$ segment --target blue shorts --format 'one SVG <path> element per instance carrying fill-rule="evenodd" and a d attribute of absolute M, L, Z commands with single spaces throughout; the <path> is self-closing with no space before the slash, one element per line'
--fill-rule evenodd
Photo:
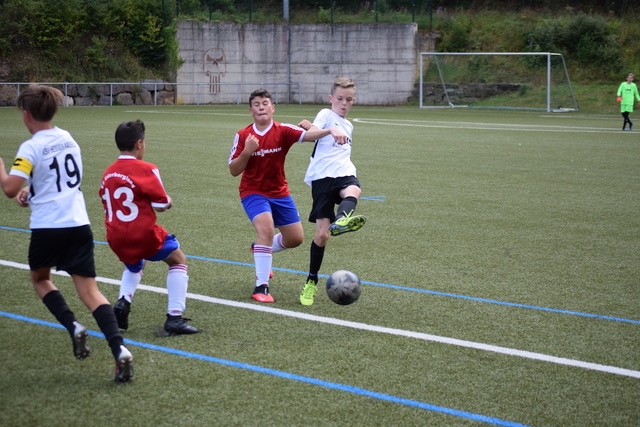
<path fill-rule="evenodd" d="M 268 212 L 272 214 L 275 228 L 301 222 L 300 216 L 294 201 L 290 195 L 282 198 L 271 198 L 256 194 L 244 197 L 241 201 L 244 209 L 250 221 L 253 222 L 255 217 L 263 213 Z"/>
<path fill-rule="evenodd" d="M 145 259 L 150 261 L 162 261 L 169 257 L 172 252 L 181 247 L 178 241 L 174 235 L 170 234 L 165 238 L 165 241 L 160 250 L 154 255 Z M 125 267 L 132 273 L 138 273 L 143 269 L 145 260 L 140 261 L 134 264 L 129 264 L 125 263 Z"/>

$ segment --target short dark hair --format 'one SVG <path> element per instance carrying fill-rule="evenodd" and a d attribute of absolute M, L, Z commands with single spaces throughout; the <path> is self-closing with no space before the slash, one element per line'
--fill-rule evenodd
<path fill-rule="evenodd" d="M 52 120 L 57 111 L 57 106 L 63 104 L 64 96 L 60 90 L 52 87 L 41 85 L 31 85 L 24 89 L 20 94 L 17 100 L 17 107 L 24 111 L 28 111 L 34 119 L 40 122 L 48 122 Z"/>
<path fill-rule="evenodd" d="M 117 147 L 121 151 L 132 151 L 134 148 L 137 141 L 145 139 L 145 124 L 140 120 L 124 122 L 119 125 L 115 133 L 115 139 Z"/>
<path fill-rule="evenodd" d="M 265 89 L 257 89 L 250 94 L 249 100 L 249 104 L 251 104 L 254 98 L 258 97 L 267 98 L 273 101 L 272 98 L 271 94 Z"/>

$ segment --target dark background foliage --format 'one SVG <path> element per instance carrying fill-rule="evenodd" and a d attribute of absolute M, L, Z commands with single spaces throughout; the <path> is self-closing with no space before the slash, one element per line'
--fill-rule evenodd
<path fill-rule="evenodd" d="M 305 23 L 334 22 L 416 22 L 421 30 L 433 30 L 441 32 L 440 51 L 550 51 L 563 53 L 569 64 L 581 67 L 577 79 L 619 79 L 620 71 L 635 68 L 639 52 L 640 30 L 635 22 L 637 16 L 629 0 L 290 0 L 288 14 L 283 11 L 285 2 L 279 0 L 0 0 L 0 81 L 136 81 L 147 78 L 173 79 L 180 63 L 175 35 L 175 23 L 182 19 Z"/>

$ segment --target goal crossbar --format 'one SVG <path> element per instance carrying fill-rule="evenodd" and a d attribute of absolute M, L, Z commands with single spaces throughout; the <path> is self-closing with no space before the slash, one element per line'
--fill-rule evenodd
<path fill-rule="evenodd" d="M 419 104 L 420 108 L 444 108 L 441 106 L 425 106 L 423 102 L 424 96 L 424 56 L 433 56 L 435 61 L 443 91 L 443 95 L 446 99 L 449 107 L 457 107 L 451 101 L 446 87 L 446 83 L 438 60 L 438 56 L 541 56 L 546 57 L 546 112 L 563 111 L 577 111 L 579 108 L 574 93 L 569 75 L 563 55 L 559 53 L 545 52 L 420 52 L 420 78 L 419 93 L 420 99 Z M 552 58 L 556 57 L 560 59 L 566 80 L 568 86 L 573 107 L 552 109 Z"/>

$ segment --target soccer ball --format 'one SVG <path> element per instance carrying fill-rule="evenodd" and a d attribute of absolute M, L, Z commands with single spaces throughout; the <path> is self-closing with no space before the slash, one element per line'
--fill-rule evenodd
<path fill-rule="evenodd" d="M 340 305 L 349 305 L 355 302 L 359 298 L 361 291 L 361 283 L 359 277 L 351 271 L 344 270 L 340 270 L 331 274 L 327 280 L 326 285 L 326 290 L 327 294 L 332 301 Z"/>

